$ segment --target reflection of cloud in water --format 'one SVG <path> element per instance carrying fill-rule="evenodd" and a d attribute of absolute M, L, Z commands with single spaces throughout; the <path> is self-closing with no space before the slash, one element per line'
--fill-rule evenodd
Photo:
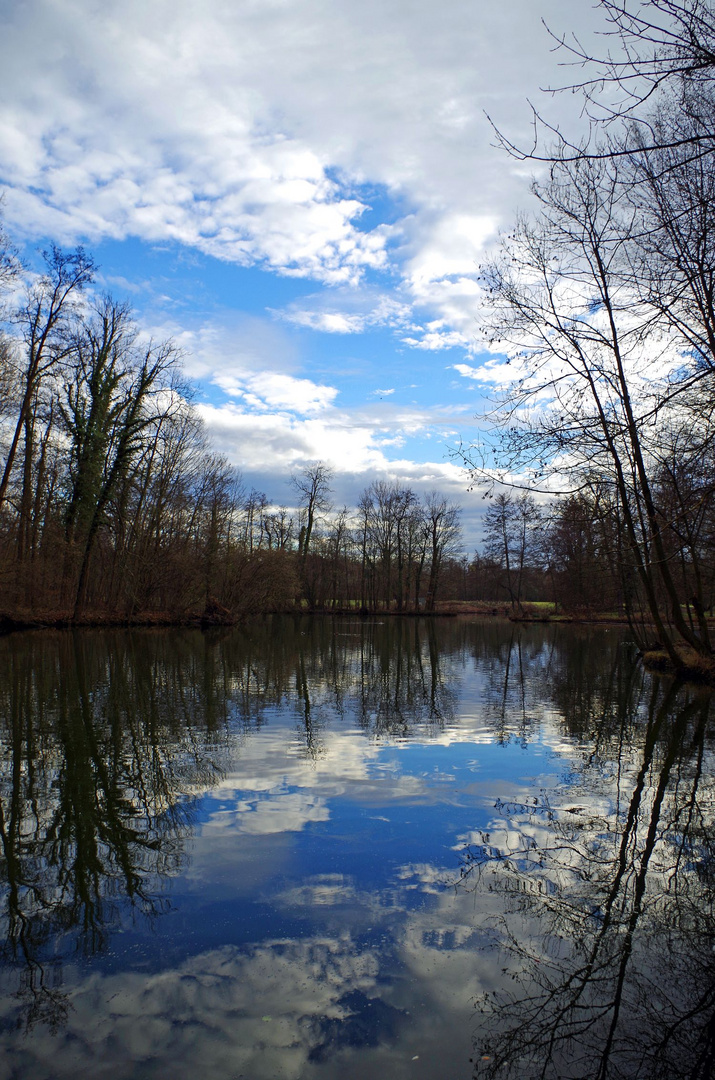
<path fill-rule="evenodd" d="M 424 893 L 442 894 L 445 884 L 454 878 L 454 871 L 449 874 L 443 868 L 439 868 L 429 864 L 411 864 L 400 868 L 397 873 L 400 880 L 404 883 L 403 887 L 410 889 L 418 889 Z"/>
<path fill-rule="evenodd" d="M 349 903 L 354 904 L 357 896 L 354 881 L 342 874 L 315 875 L 300 885 L 285 891 L 274 898 L 274 902 L 288 907 L 301 906 L 335 906 Z"/>
<path fill-rule="evenodd" d="M 340 1051 L 369 1053 L 362 1066 L 376 1068 L 381 1055 L 392 1055 L 389 1046 L 409 1023 L 416 989 L 413 983 L 381 976 L 378 950 L 360 948 L 347 931 L 338 937 L 315 937 L 301 941 L 277 940 L 243 951 L 230 945 L 192 957 L 179 967 L 147 977 L 141 973 L 95 975 L 73 993 L 67 1036 L 48 1045 L 48 1034 L 27 1043 L 17 1034 L 13 1049 L 25 1080 L 47 1075 L 40 1063 L 51 1055 L 54 1077 L 124 1075 L 121 1062 L 130 1055 L 135 1062 L 132 1075 L 151 1078 L 166 1074 L 166 1062 L 172 1061 L 171 1074 L 179 1080 L 207 1077 L 293 1080 L 320 1068 L 320 1075 L 341 1076 Z M 400 1053 L 392 1076 L 409 1075 Z M 357 1061 L 355 1075 L 365 1075 Z"/>
<path fill-rule="evenodd" d="M 165 1076 L 167 1061 L 176 1080 L 195 1080 L 196 1075 L 218 1079 L 287 1080 L 317 1076 L 338 1080 L 378 1076 L 398 1080 L 464 1074 L 470 1051 L 471 1001 L 498 978 L 494 956 L 475 961 L 485 938 L 474 926 L 473 897 L 437 886 L 449 878 L 448 870 L 427 864 L 402 868 L 391 885 L 375 892 L 362 891 L 353 879 L 341 874 L 318 874 L 275 897 L 275 904 L 289 917 L 295 910 L 325 912 L 325 929 L 300 939 L 275 939 L 242 948 L 231 944 L 194 955 L 175 967 L 147 975 L 144 970 L 91 976 L 83 982 L 78 968 L 64 972 L 71 1002 L 66 1036 L 53 1039 L 44 1031 L 25 1041 L 19 1032 L 9 1038 L 22 1080 L 47 1080 L 46 1062 L 51 1060 L 53 1080 L 134 1076 L 149 1080 Z M 414 887 L 426 894 L 425 906 L 406 905 Z M 9 999 L 0 1009 L 0 1025 L 10 1026 L 12 1009 Z M 123 1071 L 123 1063 L 133 1058 L 131 1071 Z M 434 1059 L 435 1046 L 440 1046 L 440 1060 Z"/>
<path fill-rule="evenodd" d="M 189 717 L 155 744 L 131 723 L 145 713 L 132 695 L 125 708 L 128 737 L 153 753 L 139 779 L 152 778 L 157 753 L 178 808 L 184 791 L 197 795 L 195 835 L 169 833 L 174 912 L 156 923 L 156 943 L 136 923 L 108 939 L 108 974 L 65 964 L 63 989 L 73 998 L 66 1039 L 38 1030 L 25 1042 L 11 1028 L 18 1011 L 10 996 L 0 1007 L 0 1021 L 15 1056 L 14 1074 L 28 1080 L 53 1077 L 128 1077 L 151 1080 L 170 1071 L 181 1080 L 198 1072 L 214 1079 L 385 1077 L 419 1080 L 468 1075 L 473 999 L 500 985 L 504 960 L 497 932 L 507 886 L 476 894 L 444 888 L 460 874 L 455 851 L 488 838 L 501 876 L 504 851 L 526 852 L 517 869 L 545 845 L 553 829 L 535 810 L 535 793 L 555 785 L 565 765 L 549 758 L 550 749 L 564 754 L 569 788 L 582 767 L 580 750 L 592 716 L 603 717 L 601 707 L 557 710 L 535 699 L 528 678 L 519 692 L 486 700 L 487 683 L 465 663 L 445 659 L 442 675 L 461 679 L 470 699 L 432 716 L 421 688 L 423 680 L 393 708 L 395 664 L 386 654 L 382 683 L 375 685 L 376 662 L 363 675 L 353 657 L 334 677 L 301 677 L 305 692 L 294 690 L 288 674 L 273 685 L 270 657 L 259 638 L 253 654 L 267 659 L 244 664 L 260 690 L 234 678 L 234 699 L 226 700 L 224 676 L 244 661 L 234 635 L 224 646 L 199 652 L 206 678 L 195 683 L 184 713 L 175 713 L 172 695 L 181 701 L 187 680 L 178 680 L 161 715 Z M 581 834 L 583 818 L 603 817 L 613 796 L 610 752 L 594 793 L 575 793 L 556 812 Z M 549 869 L 528 866 L 528 888 L 565 883 L 578 868 L 564 855 Z M 117 721 L 106 744 L 116 751 L 118 775 L 124 776 L 123 727 Z M 332 674 L 334 655 L 329 634 L 315 665 Z M 55 778 L 63 776 L 60 765 L 46 770 L 48 805 L 55 807 Z M 138 803 L 145 786 L 128 773 L 124 790 Z M 540 927 L 524 915 L 520 927 L 526 939 Z M 88 790 L 96 806 L 94 773 L 88 768 Z M 42 688 L 38 702 L 54 699 Z"/>
<path fill-rule="evenodd" d="M 212 815 L 204 831 L 238 832 L 257 835 L 275 834 L 301 830 L 306 824 L 329 820 L 329 810 L 322 798 L 298 792 L 270 792 L 254 799 L 239 799 L 231 810 L 222 810 Z"/>
<path fill-rule="evenodd" d="M 286 738 L 286 728 L 277 725 L 236 742 L 234 753 L 228 754 L 223 777 L 209 789 L 212 801 L 221 804 L 219 810 L 213 811 L 203 830 L 261 835 L 300 831 L 308 824 L 330 820 L 330 802 L 346 795 L 357 801 L 384 804 L 385 774 L 390 774 L 390 800 L 434 801 L 444 797 L 444 791 L 437 795 L 438 786 L 455 785 L 455 775 L 432 770 L 428 778 L 403 771 L 399 752 L 421 745 L 445 748 L 458 744 L 493 745 L 494 735 L 474 718 L 472 727 L 468 717 L 460 717 L 461 729 L 444 730 L 424 739 L 413 737 L 408 741 L 383 735 L 376 737 L 354 730 L 324 730 L 320 732 L 320 755 L 315 757 L 306 756 L 304 746 L 295 738 Z M 566 747 L 555 717 L 552 726 L 547 722 L 542 726 L 540 740 L 545 749 L 561 753 Z M 473 772 L 481 771 L 482 763 L 478 757 L 464 764 Z M 398 751 L 398 756 L 385 761 L 383 755 L 386 750 Z M 489 800 L 491 792 L 485 791 L 482 795 Z"/>
<path fill-rule="evenodd" d="M 415 799 L 429 795 L 424 779 L 400 772 L 397 762 L 380 763 L 381 745 L 357 733 L 328 733 L 324 740 L 324 751 L 318 760 L 307 759 L 297 753 L 295 745 L 287 744 L 283 730 L 272 733 L 260 733 L 243 746 L 241 757 L 210 793 L 212 801 L 220 803 L 220 808 L 210 813 L 209 820 L 203 827 L 203 833 L 241 833 L 257 835 L 301 831 L 307 824 L 330 820 L 329 801 L 345 795 L 364 801 L 384 802 L 385 771 L 390 773 L 390 800 Z M 439 777 L 442 782 L 453 784 L 454 778 L 450 773 Z M 433 783 L 437 777 L 434 773 L 429 776 Z"/>
<path fill-rule="evenodd" d="M 137 1063 L 135 1075 L 159 1076 L 169 1060 L 174 1078 L 214 1077 L 299 1077 L 311 1057 L 327 1054 L 331 1027 L 351 1020 L 350 995 L 357 1001 L 375 999 L 378 962 L 374 952 L 358 952 L 348 935 L 341 939 L 315 938 L 302 941 L 273 941 L 244 952 L 230 945 L 191 958 L 179 967 L 147 977 L 137 972 L 93 977 L 73 995 L 67 1040 L 58 1040 L 53 1056 L 55 1076 L 109 1075 L 126 1054 Z M 16 1047 L 24 1062 L 24 1077 L 40 1076 L 32 1066 L 32 1044 Z M 364 1042 L 374 1045 L 380 1035 L 364 1025 Z"/>

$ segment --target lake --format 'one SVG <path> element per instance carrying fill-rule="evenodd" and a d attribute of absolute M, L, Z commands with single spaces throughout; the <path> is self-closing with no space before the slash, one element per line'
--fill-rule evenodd
<path fill-rule="evenodd" d="M 0 860 L 1 914 L 0 1079 L 101 1078 L 244 1080 L 547 1078 L 704 1078 L 713 1075 L 715 1056 L 715 771 L 711 694 L 645 674 L 623 628 L 532 625 L 464 618 L 360 620 L 272 616 L 231 631 L 178 630 L 47 632 L 9 635 L 0 640 Z"/>

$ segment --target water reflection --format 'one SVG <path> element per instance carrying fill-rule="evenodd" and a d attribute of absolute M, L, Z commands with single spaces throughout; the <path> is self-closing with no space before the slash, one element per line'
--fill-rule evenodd
<path fill-rule="evenodd" d="M 103 949 L 112 930 L 120 926 L 127 907 L 149 920 L 163 910 L 162 880 L 181 871 L 184 839 L 191 823 L 191 787 L 212 783 L 215 767 L 204 743 L 197 742 L 190 727 L 181 725 L 177 686 L 167 701 L 165 673 L 156 659 L 127 642 L 125 649 L 99 648 L 88 635 L 58 635 L 50 642 L 39 636 L 5 642 L 6 665 L 1 694 L 3 755 L 0 765 L 0 836 L 2 841 L 3 917 L 3 961 L 22 971 L 18 993 L 26 1027 L 42 1020 L 54 1028 L 67 1018 L 67 1001 L 61 988 L 63 955 L 77 951 L 91 955 Z"/>
<path fill-rule="evenodd" d="M 332 714 L 343 717 L 347 701 L 365 732 L 409 734 L 419 723 L 440 724 L 453 715 L 453 693 L 440 672 L 434 632 L 410 633 L 414 626 L 361 624 L 335 632 L 331 623 L 285 619 L 278 634 L 272 621 L 258 624 L 246 635 L 84 633 L 18 636 L 4 639 L 0 707 L 3 754 L 0 764 L 0 827 L 3 893 L 3 963 L 22 971 L 18 995 L 26 1028 L 41 1020 L 55 1028 L 67 1019 L 67 1001 L 62 989 L 63 958 L 76 952 L 99 953 L 128 914 L 150 919 L 166 908 L 165 880 L 182 871 L 195 793 L 205 791 L 221 779 L 230 744 L 237 734 L 260 730 L 266 708 L 290 699 L 305 754 L 313 758 L 322 753 L 322 730 Z M 298 827 L 317 815 L 300 820 L 300 798 L 293 798 L 269 832 Z"/>
<path fill-rule="evenodd" d="M 475 1075 L 497 1077 L 609 1078 L 614 1077 L 711 1077 L 715 1058 L 715 877 L 715 797 L 709 696 L 655 686 L 625 696 L 629 709 L 620 708 L 620 698 L 603 714 L 598 735 L 562 786 L 520 802 L 498 802 L 489 829 L 472 838 L 464 853 L 462 886 L 501 896 L 503 908 L 491 922 L 495 946 L 502 951 L 504 983 L 481 997 Z"/>
<path fill-rule="evenodd" d="M 713 1005 L 713 770 L 708 698 L 654 684 L 634 663 L 619 633 L 446 620 L 340 621 L 276 617 L 235 632 L 58 633 L 13 636 L 0 641 L 0 815 L 4 1002 L 0 998 L 0 1033 L 14 1070 L 23 1077 L 112 1075 L 245 1077 L 436 1076 L 672 1077 L 709 1075 Z M 481 1009 L 473 1053 L 475 999 Z"/>

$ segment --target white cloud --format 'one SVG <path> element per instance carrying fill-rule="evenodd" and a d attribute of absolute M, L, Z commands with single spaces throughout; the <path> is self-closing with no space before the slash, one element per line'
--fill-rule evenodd
<path fill-rule="evenodd" d="M 157 4 L 152 13 L 130 4 L 121 23 L 81 4 L 68 5 L 59 21 L 51 3 L 39 0 L 18 14 L 4 41 L 2 72 L 15 83 L 4 97 L 0 142 L 9 217 L 31 233 L 51 233 L 59 239 L 136 236 L 152 241 L 171 239 L 239 264 L 264 263 L 283 272 L 334 281 L 356 280 L 364 267 L 384 264 L 385 230 L 361 231 L 356 225 L 364 205 L 346 193 L 326 175 L 326 163 L 315 150 L 268 120 L 272 109 L 257 92 L 237 50 L 229 69 L 227 52 L 245 32 L 245 25 L 221 26 L 223 11 L 207 9 L 199 20 L 188 6 Z M 31 85 L 17 67 L 41 49 L 44 72 Z M 167 34 L 155 19 L 160 9 L 174 32 Z M 190 50 L 193 62 L 182 63 Z"/>
<path fill-rule="evenodd" d="M 484 377 L 483 370 L 482 368 L 476 368 L 466 364 L 456 364 L 452 367 L 460 373 L 463 377 L 478 381 L 482 381 Z"/>
<path fill-rule="evenodd" d="M 302 792 L 282 792 L 265 797 L 245 798 L 238 801 L 232 810 L 213 815 L 207 829 L 224 833 L 241 833 L 253 835 L 269 835 L 301 830 L 309 824 L 329 820 L 330 813 L 324 799 Z"/>
<path fill-rule="evenodd" d="M 330 333 L 341 333 L 345 334 L 362 332 L 366 324 L 365 316 L 355 315 L 348 315 L 337 312 L 299 312 L 291 319 L 298 325 L 302 325 L 314 329 Z"/>
<path fill-rule="evenodd" d="M 405 347 L 427 353 L 459 348 L 472 357 L 479 351 L 482 299 L 476 271 L 499 227 L 511 221 L 515 207 L 528 199 L 528 168 L 496 150 L 485 109 L 519 141 L 530 139 L 528 94 L 560 79 L 541 16 L 557 30 L 567 26 L 585 35 L 600 19 L 588 6 L 575 12 L 572 0 L 515 0 L 509 5 L 475 5 L 472 0 L 448 0 L 438 11 L 430 0 L 303 0 L 232 4 L 209 0 L 198 6 L 188 0 L 125 0 L 120 9 L 83 0 L 30 0 L 10 6 L 0 38 L 0 174 L 8 225 L 30 241 L 49 236 L 61 241 L 137 238 L 160 245 L 172 241 L 224 261 L 327 284 L 321 293 L 285 301 L 272 326 L 263 318 L 197 326 L 174 302 L 170 331 L 185 351 L 187 374 L 215 384 L 235 399 L 226 407 L 202 406 L 207 425 L 230 457 L 258 475 L 279 477 L 306 460 L 328 459 L 355 485 L 370 476 L 441 485 L 456 499 L 464 493 L 464 473 L 449 462 L 390 460 L 387 454 L 415 435 L 426 438 L 458 428 L 458 410 L 347 414 L 330 376 L 313 374 L 290 333 L 296 326 L 349 336 L 388 328 Z M 548 106 L 554 119 L 578 122 L 578 100 L 563 95 Z M 368 384 L 402 385 L 404 378 L 383 369 Z M 157 299 L 166 309 L 166 289 L 156 281 Z"/>
<path fill-rule="evenodd" d="M 407 484 L 421 494 L 437 488 L 455 502 L 464 504 L 468 479 L 464 468 L 447 459 L 445 439 L 456 443 L 470 405 L 421 407 L 395 401 L 396 387 L 387 387 L 369 392 L 369 401 L 358 408 L 342 406 L 338 388 L 296 374 L 301 358 L 285 327 L 263 318 L 217 318 L 210 323 L 183 330 L 172 322 L 146 328 L 143 335 L 157 339 L 173 336 L 187 358 L 187 374 L 219 388 L 230 400 L 223 402 L 200 400 L 196 406 L 214 446 L 243 471 L 247 483 L 258 486 L 279 503 L 285 499 L 286 484 L 292 472 L 311 461 L 324 460 L 335 469 L 335 502 L 354 506 L 365 485 L 375 478 Z M 432 440 L 427 463 L 411 460 L 405 451 L 408 439 Z M 473 507 L 464 520 L 475 515 Z"/>
<path fill-rule="evenodd" d="M 506 360 L 501 357 L 488 359 L 478 367 L 462 363 L 452 365 L 454 369 L 463 377 L 482 384 L 489 384 L 499 387 L 506 386 L 520 379 L 524 378 L 529 374 L 529 370 L 522 362 Z"/>
<path fill-rule="evenodd" d="M 201 403 L 199 411 L 216 443 L 242 468 L 249 470 L 283 470 L 286 476 L 297 464 L 323 459 L 341 473 L 405 476 L 431 475 L 434 482 L 447 480 L 458 481 L 464 489 L 464 471 L 449 463 L 422 463 L 388 460 L 377 446 L 380 439 L 424 434 L 442 419 L 437 411 L 385 407 L 381 413 L 376 405 L 351 413 L 323 406 L 320 415 L 308 416 L 286 409 L 279 412 L 263 410 L 263 401 L 248 394 L 242 402 L 217 406 Z"/>
<path fill-rule="evenodd" d="M 430 228 L 424 231 L 418 252 L 407 263 L 406 272 L 411 286 L 417 290 L 426 284 L 447 278 L 477 274 L 479 260 L 487 246 L 496 237 L 498 222 L 494 216 L 458 213 L 440 215 Z"/>
<path fill-rule="evenodd" d="M 175 318 L 142 327 L 142 336 L 146 339 L 162 340 L 171 338 L 182 352 L 184 370 L 189 377 L 198 380 L 213 381 L 218 377 L 240 380 L 263 371 L 292 375 L 301 364 L 301 358 L 296 343 L 283 327 L 270 320 L 260 317 L 217 310 L 210 322 L 203 322 L 197 326 L 183 325 Z"/>
<path fill-rule="evenodd" d="M 403 264 L 404 278 L 416 287 L 457 275 L 471 276 L 486 242 L 524 194 L 524 168 L 495 150 L 486 109 L 517 138 L 529 138 L 527 94 L 555 79 L 551 42 L 539 23 L 542 15 L 556 28 L 575 28 L 573 5 L 562 0 L 476 7 L 470 0 L 450 0 L 438 15 L 430 2 L 318 0 L 228 6 L 209 0 L 199 8 L 185 0 L 129 1 L 118 11 L 79 0 L 58 6 L 50 0 L 27 0 L 5 20 L 0 51 L 3 91 L 0 115 L 0 158 L 10 220 L 31 236 L 52 234 L 58 239 L 137 236 L 154 242 L 172 239 L 225 259 L 336 283 L 358 281 L 364 270 Z M 362 184 L 387 193 L 402 207 L 395 225 L 360 225 L 372 198 Z M 324 317 L 324 329 L 354 333 L 354 322 Z M 578 104 L 562 96 L 551 108 L 576 118 Z M 577 14 L 581 33 L 599 20 L 586 9 Z"/>
<path fill-rule="evenodd" d="M 277 318 L 294 325 L 329 333 L 353 334 L 377 327 L 404 327 L 410 325 L 412 302 L 388 293 L 378 293 L 373 289 L 365 287 L 358 289 L 336 288 L 323 295 L 305 297 L 282 310 L 273 312 Z"/>
<path fill-rule="evenodd" d="M 446 330 L 425 328 L 420 336 L 408 336 L 400 339 L 406 344 L 418 349 L 429 351 L 436 351 L 456 347 L 462 347 L 467 348 L 468 343 L 460 332 Z"/>
<path fill-rule="evenodd" d="M 466 892 L 442 894 L 438 903 L 409 910 L 405 905 L 408 886 L 400 882 L 392 893 L 356 893 L 354 883 L 337 875 L 319 875 L 275 898 L 290 917 L 319 912 L 335 924 L 326 930 L 204 949 L 177 960 L 168 957 L 158 970 L 63 970 L 71 1004 L 64 1038 L 38 1025 L 29 1040 L 13 1023 L 11 994 L 1 1006 L 11 1060 L 21 1061 L 26 1077 L 47 1076 L 48 1062 L 58 1080 L 83 1075 L 109 1076 L 134 1065 L 156 1073 L 156 1064 L 169 1062 L 176 1080 L 188 1080 L 199 1074 L 227 1080 L 232 1077 L 296 1080 L 317 1071 L 334 1080 L 353 1065 L 363 1075 L 409 1075 L 394 1068 L 412 1057 L 434 1055 L 436 1046 L 449 1073 L 457 1073 L 469 1055 L 474 995 L 497 979 L 496 961 L 489 954 L 474 964 L 474 930 L 473 897 Z M 364 943 L 358 932 L 368 921 L 381 927 L 383 942 L 394 941 L 393 951 Z M 340 925 L 340 904 L 347 900 L 351 926 Z M 369 1017 L 372 1010 L 381 1012 L 378 1022 Z"/>
<path fill-rule="evenodd" d="M 445 437 L 460 441 L 454 433 L 458 415 L 436 410 L 403 410 L 384 401 L 351 413 L 330 406 L 318 415 L 302 416 L 290 412 L 253 411 L 245 399 L 219 406 L 202 403 L 198 407 L 214 446 L 242 471 L 247 483 L 256 485 L 278 503 L 285 500 L 289 478 L 293 472 L 316 460 L 324 461 L 334 469 L 333 498 L 337 505 L 355 506 L 365 486 L 375 480 L 399 483 L 422 495 L 437 489 L 450 500 L 462 506 L 466 548 L 471 551 L 479 540 L 484 506 L 478 494 L 468 494 L 469 476 L 465 469 L 442 453 L 440 444 Z M 390 457 L 388 451 L 403 448 L 411 435 L 425 438 L 436 432 L 439 437 L 436 460 L 417 461 L 406 456 Z"/>
<path fill-rule="evenodd" d="M 287 410 L 303 415 L 321 412 L 333 402 L 338 393 L 336 388 L 317 384 L 307 378 L 298 378 L 277 372 L 265 371 L 252 375 L 240 376 L 232 372 L 218 371 L 214 373 L 212 381 L 230 395 L 244 398 L 247 404 L 258 410 Z"/>

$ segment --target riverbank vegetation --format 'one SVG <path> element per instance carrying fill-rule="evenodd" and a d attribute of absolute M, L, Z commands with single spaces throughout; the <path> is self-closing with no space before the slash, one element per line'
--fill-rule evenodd
<path fill-rule="evenodd" d="M 602 593 L 622 604 L 642 652 L 663 655 L 672 669 L 715 668 L 707 611 L 713 606 L 713 554 L 715 546 L 715 454 L 713 416 L 715 385 L 715 18 L 707 0 L 647 0 L 642 4 L 600 0 L 612 46 L 603 58 L 586 54 L 578 42 L 560 44 L 583 74 L 584 111 L 592 120 L 588 139 L 576 143 L 536 117 L 536 128 L 548 132 L 549 150 L 509 148 L 513 155 L 540 162 L 541 177 L 533 186 L 540 208 L 532 218 L 520 218 L 481 277 L 488 303 L 486 347 L 508 357 L 511 374 L 491 417 L 494 436 L 488 444 L 465 449 L 464 458 L 479 478 L 490 475 L 535 492 L 561 493 L 564 508 L 553 540 L 567 555 L 585 597 Z M 512 515 L 528 535 L 529 497 L 494 503 L 492 537 L 504 547 L 496 519 Z"/>
<path fill-rule="evenodd" d="M 6 236 L 1 247 L 7 299 L 0 362 L 2 387 L 0 509 L 0 615 L 5 626 L 39 624 L 228 622 L 247 614 L 280 610 L 434 612 L 447 601 L 477 602 L 477 609 L 523 614 L 525 601 L 547 600 L 569 610 L 620 608 L 621 598 L 607 535 L 599 544 L 585 501 L 541 510 L 532 500 L 501 495 L 487 508 L 485 552 L 471 560 L 463 555 L 459 508 L 435 491 L 421 498 L 405 486 L 378 481 L 367 484 L 355 508 L 334 505 L 331 469 L 320 461 L 308 465 L 287 484 L 291 505 L 279 505 L 262 492 L 245 487 L 237 470 L 213 450 L 196 410 L 173 343 L 148 341 L 138 331 L 127 306 L 94 291 L 95 266 L 86 251 L 52 248 L 45 254 L 45 273 L 28 281 Z"/>

